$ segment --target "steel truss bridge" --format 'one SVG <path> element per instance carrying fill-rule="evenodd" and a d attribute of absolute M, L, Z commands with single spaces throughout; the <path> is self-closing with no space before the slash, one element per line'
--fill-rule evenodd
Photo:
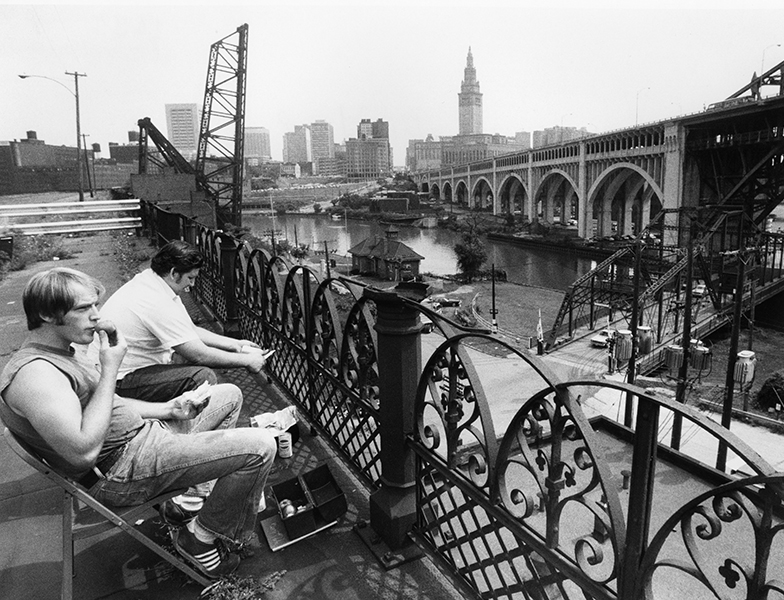
<path fill-rule="evenodd" d="M 509 214 L 550 224 L 576 218 L 580 238 L 626 238 L 627 244 L 615 242 L 616 252 L 570 286 L 546 341 L 549 348 L 579 337 L 581 327 L 591 331 L 607 314 L 627 320 L 629 330 L 636 298 L 637 323 L 652 327 L 655 343 L 662 344 L 683 325 L 687 310 L 696 323 L 698 310 L 711 315 L 709 330 L 723 325 L 733 311 L 727 295 L 736 290 L 736 276 L 743 262 L 744 280 L 739 286 L 745 303 L 758 303 L 781 291 L 784 236 L 769 230 L 769 215 L 784 197 L 784 61 L 744 86 L 729 98 L 697 113 L 477 162 L 414 174 L 420 189 L 434 197 L 498 215 Z M 703 280 L 710 303 L 686 301 L 686 292 L 695 280 Z M 777 87 L 777 94 L 762 98 L 760 91 L 770 86 Z"/>

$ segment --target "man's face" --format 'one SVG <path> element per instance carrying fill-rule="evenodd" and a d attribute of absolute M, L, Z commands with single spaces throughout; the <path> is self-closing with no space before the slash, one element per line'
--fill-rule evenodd
<path fill-rule="evenodd" d="M 194 269 L 184 273 L 177 273 L 172 270 L 172 274 L 170 286 L 175 293 L 175 294 L 180 295 L 181 293 L 190 291 L 190 288 L 194 285 L 199 274 L 199 269 Z"/>
<path fill-rule="evenodd" d="M 100 318 L 98 308 L 99 296 L 94 290 L 77 283 L 74 290 L 76 298 L 74 306 L 60 319 L 50 318 L 46 320 L 56 326 L 57 331 L 68 343 L 88 344 L 93 341 L 95 330 L 95 325 Z"/>

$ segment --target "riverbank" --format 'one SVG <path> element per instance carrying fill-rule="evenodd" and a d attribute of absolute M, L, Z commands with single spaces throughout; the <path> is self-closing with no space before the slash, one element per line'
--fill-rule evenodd
<path fill-rule="evenodd" d="M 577 242 L 578 238 L 564 236 L 559 240 L 556 235 L 551 238 L 540 236 L 521 235 L 491 232 L 486 237 L 490 240 L 522 247 L 544 249 L 569 255 L 585 257 L 599 261 L 611 256 L 620 247 L 617 243 L 611 246 L 608 242 L 606 246 L 590 246 Z"/>

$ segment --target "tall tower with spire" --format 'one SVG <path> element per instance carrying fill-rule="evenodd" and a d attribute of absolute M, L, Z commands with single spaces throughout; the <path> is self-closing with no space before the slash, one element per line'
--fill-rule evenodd
<path fill-rule="evenodd" d="M 473 58 L 470 46 L 469 47 L 466 66 L 464 72 L 464 78 L 461 85 L 461 90 L 458 95 L 459 99 L 459 135 L 479 134 L 483 132 L 483 124 L 482 95 L 480 91 L 479 83 L 476 78 L 476 71 L 473 64 Z"/>

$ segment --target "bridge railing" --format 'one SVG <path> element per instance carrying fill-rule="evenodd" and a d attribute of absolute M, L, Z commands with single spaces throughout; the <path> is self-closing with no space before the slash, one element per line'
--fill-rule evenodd
<path fill-rule="evenodd" d="M 750 598 L 761 598 L 768 591 L 782 592 L 783 566 L 771 559 L 781 521 L 784 478 L 739 438 L 690 407 L 655 397 L 634 386 L 604 381 L 559 382 L 535 354 L 518 350 L 486 332 L 462 329 L 428 312 L 440 329 L 435 349 L 423 355 L 418 287 L 379 290 L 342 278 L 322 279 L 316 272 L 183 218 L 154 209 L 143 214 L 162 221 L 146 225 L 160 242 L 175 233 L 198 244 L 207 261 L 195 289 L 199 299 L 214 308 L 228 330 L 278 351 L 270 359 L 268 372 L 283 393 L 293 401 L 368 486 L 372 529 L 394 549 L 413 538 L 471 597 L 521 599 L 671 599 L 673 590 L 694 589 L 694 597 L 734 598 L 739 584 Z M 681 417 L 701 436 L 728 448 L 754 477 L 736 480 L 660 442 L 664 413 Z M 600 416 L 588 418 L 591 410 L 608 404 L 626 412 L 627 402 L 635 421 L 627 427 Z M 504 346 L 512 358 L 490 365 L 478 348 L 487 343 Z M 511 404 L 497 405 L 504 390 L 518 394 Z M 514 406 L 508 426 L 496 421 Z"/>

